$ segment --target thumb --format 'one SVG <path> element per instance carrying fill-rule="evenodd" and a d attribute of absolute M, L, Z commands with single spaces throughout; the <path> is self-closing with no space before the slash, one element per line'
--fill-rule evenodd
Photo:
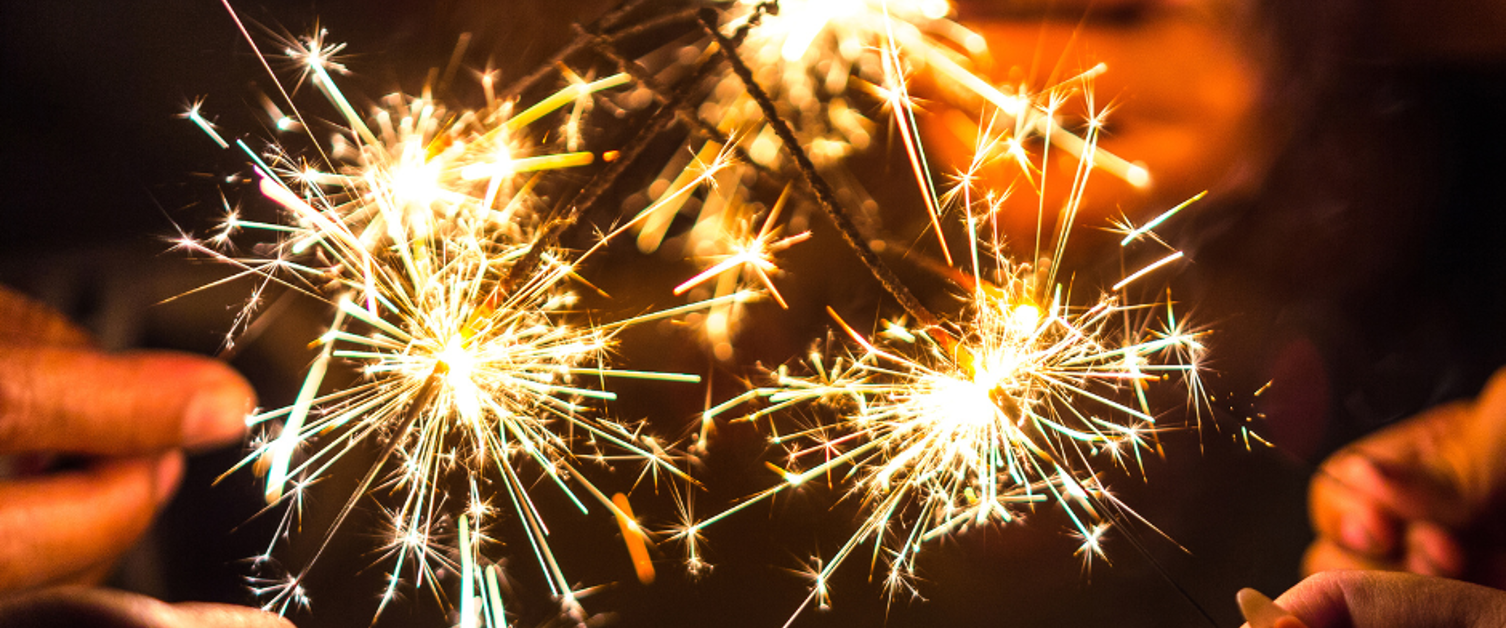
<path fill-rule="evenodd" d="M 1395 572 L 1369 571 L 1329 571 L 1310 576 L 1281 595 L 1275 602 L 1313 628 L 1498 628 L 1506 625 L 1506 592 L 1460 581 Z"/>
<path fill-rule="evenodd" d="M 148 597 L 114 590 L 66 587 L 44 590 L 0 600 L 0 615 L 7 627 L 52 628 L 87 626 L 99 628 L 293 628 L 290 622 L 275 615 L 250 608 L 219 604 L 192 603 L 168 604 Z"/>
<path fill-rule="evenodd" d="M 130 455 L 181 447 L 195 448 L 221 444 L 237 439 L 245 430 L 244 417 L 254 404 L 254 394 L 243 378 L 223 364 L 193 356 L 163 352 L 136 352 L 114 355 L 83 349 L 44 347 L 24 347 L 0 352 L 0 453 L 54 451 L 85 454 Z"/>

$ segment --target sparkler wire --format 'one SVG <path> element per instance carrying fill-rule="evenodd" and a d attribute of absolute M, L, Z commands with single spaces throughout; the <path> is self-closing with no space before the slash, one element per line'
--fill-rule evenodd
<path fill-rule="evenodd" d="M 625 17 L 648 2 L 648 0 L 630 0 L 584 28 L 587 34 L 577 33 L 577 37 L 528 75 L 511 84 L 499 94 L 499 98 L 505 100 L 517 97 L 554 73 L 554 69 L 576 54 L 592 45 L 592 38 L 605 37 L 614 41 L 629 39 L 671 26 L 693 24 L 697 18 L 697 10 L 692 8 L 661 15 L 616 30 L 612 30 Z"/>
<path fill-rule="evenodd" d="M 750 157 L 745 148 L 735 142 L 719 129 L 702 118 L 688 100 L 667 95 L 664 87 L 640 64 L 621 55 L 607 38 L 590 34 L 577 24 L 574 29 L 583 35 L 591 36 L 593 45 L 599 53 L 616 64 L 621 71 L 630 75 L 639 84 L 648 89 L 663 106 L 673 108 L 683 122 L 690 125 L 707 139 L 720 145 L 729 147 L 737 157 L 739 162 L 751 165 L 761 174 L 773 174 L 770 170 Z M 690 85 L 698 84 L 700 80 L 691 80 Z M 698 73 L 697 79 L 702 78 Z"/>
<path fill-rule="evenodd" d="M 572 201 L 563 216 L 554 216 L 549 219 L 522 259 L 510 269 L 505 285 L 515 285 L 529 275 L 542 258 L 543 254 L 586 214 L 642 154 L 680 115 L 680 108 L 688 108 L 689 99 L 699 85 L 714 72 L 718 64 L 714 57 L 702 65 L 692 76 L 681 81 L 675 92 L 661 98 L 662 105 L 629 143 L 620 150 L 617 159 L 590 180 Z M 741 42 L 758 22 L 754 18 L 741 26 L 731 38 L 722 38 L 732 42 Z"/>
<path fill-rule="evenodd" d="M 730 65 L 762 111 L 768 124 L 794 159 L 798 170 L 829 218 L 862 262 L 908 313 L 930 329 L 939 326 L 939 319 L 915 297 L 886 263 L 863 242 L 859 230 L 843 210 L 831 187 L 817 170 L 788 125 L 778 113 L 775 105 L 755 79 L 751 71 L 736 53 L 738 44 L 722 34 L 717 27 L 718 13 L 711 8 L 703 8 L 699 14 L 703 28 L 717 43 L 721 49 L 720 54 Z"/>
<path fill-rule="evenodd" d="M 583 38 L 578 38 L 559 50 L 547 60 L 526 76 L 508 85 L 498 96 L 504 101 L 514 98 L 554 73 L 556 67 L 563 63 L 571 56 L 582 49 L 588 42 Z M 650 0 L 626 0 L 610 11 L 597 19 L 592 25 L 602 30 L 610 29 L 634 10 L 646 4 Z"/>

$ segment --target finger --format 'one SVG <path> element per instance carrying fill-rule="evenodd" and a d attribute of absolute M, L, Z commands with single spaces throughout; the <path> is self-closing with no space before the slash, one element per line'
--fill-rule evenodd
<path fill-rule="evenodd" d="M 255 400 L 249 385 L 228 366 L 203 358 L 163 352 L 138 352 L 113 356 L 88 350 L 29 347 L 0 353 L 0 453 L 23 451 L 62 451 L 87 454 L 126 455 L 159 451 L 182 446 L 195 448 L 235 441 L 246 430 L 244 420 Z"/>
<path fill-rule="evenodd" d="M 49 308 L 13 290 L 0 285 L 0 323 L 0 345 L 11 346 L 44 345 L 82 347 L 90 345 L 92 341 L 89 334 Z"/>
<path fill-rule="evenodd" d="M 95 562 L 77 571 L 30 585 L 35 588 L 67 587 L 97 587 L 102 586 L 114 575 L 123 555 L 131 550 L 125 549 L 118 555 L 113 554 L 101 557 Z"/>
<path fill-rule="evenodd" d="M 1377 485 L 1383 481 L 1368 460 L 1360 456 L 1342 455 L 1329 459 L 1313 477 L 1309 495 L 1309 507 L 1312 524 L 1320 539 L 1339 545 L 1350 552 L 1375 558 L 1386 557 L 1396 552 L 1401 532 L 1400 521 L 1373 495 L 1380 490 Z"/>
<path fill-rule="evenodd" d="M 1471 469 L 1492 456 L 1476 449 L 1486 446 L 1481 439 L 1471 437 L 1467 429 L 1474 414 L 1467 404 L 1450 404 L 1433 409 L 1368 436 L 1328 459 L 1314 478 L 1309 500 L 1313 523 L 1319 534 L 1335 539 L 1354 551 L 1381 555 L 1401 552 L 1403 522 L 1432 522 L 1455 530 L 1465 528 L 1478 514 L 1479 506 L 1488 499 Z"/>
<path fill-rule="evenodd" d="M 1464 574 L 1465 560 L 1464 551 L 1452 532 L 1430 521 L 1413 521 L 1395 532 L 1386 532 L 1399 538 L 1393 553 L 1376 553 L 1357 546 L 1353 538 L 1346 541 L 1345 536 L 1354 536 L 1358 533 L 1334 535 L 1323 533 L 1314 541 L 1303 560 L 1303 571 L 1308 574 L 1339 569 L 1386 569 L 1390 571 L 1408 571 L 1420 574 L 1454 578 Z M 1348 521 L 1362 520 L 1355 511 L 1361 506 L 1349 506 Z M 1333 506 L 1337 498 L 1327 498 L 1328 505 L 1341 511 L 1344 506 Z"/>
<path fill-rule="evenodd" d="M 1467 564 L 1462 546 L 1449 530 L 1432 522 L 1413 522 L 1407 529 L 1406 540 L 1405 566 L 1408 571 L 1425 575 L 1457 578 L 1462 576 Z"/>
<path fill-rule="evenodd" d="M 1506 623 L 1506 592 L 1459 581 L 1393 572 L 1361 571 L 1330 571 L 1309 577 L 1279 597 L 1275 602 L 1301 619 L 1311 628 L 1349 627 L 1358 628 L 1429 628 L 1440 626 L 1463 628 L 1498 628 Z"/>
<path fill-rule="evenodd" d="M 68 587 L 52 589 L 27 595 L 0 603 L 0 615 L 6 618 L 7 626 L 39 627 L 46 626 L 86 626 L 104 628 L 291 628 L 291 623 L 284 619 L 255 609 L 220 604 L 188 603 L 170 605 L 145 596 L 109 590 Z"/>
<path fill-rule="evenodd" d="M 158 456 L 101 461 L 86 469 L 0 484 L 0 565 L 0 590 L 34 587 L 75 576 L 114 559 L 148 527 L 157 509 L 172 495 L 183 473 L 183 455 L 177 451 Z"/>
<path fill-rule="evenodd" d="M 1477 399 L 1477 405 L 1498 416 L 1506 413 L 1506 368 L 1499 368 L 1491 377 Z"/>
<path fill-rule="evenodd" d="M 1310 545 L 1303 557 L 1303 573 L 1310 575 L 1328 571 L 1363 570 L 1378 570 L 1397 571 L 1402 569 L 1402 565 L 1396 562 L 1350 551 L 1344 547 L 1329 540 L 1320 538 Z"/>

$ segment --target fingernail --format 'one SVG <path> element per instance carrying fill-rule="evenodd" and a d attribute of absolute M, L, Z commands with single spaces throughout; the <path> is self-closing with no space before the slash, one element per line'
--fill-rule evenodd
<path fill-rule="evenodd" d="M 177 451 L 171 451 L 161 456 L 156 465 L 154 491 L 156 501 L 160 504 L 168 501 L 175 493 L 181 480 L 184 470 L 184 462 L 182 454 Z"/>
<path fill-rule="evenodd" d="M 1344 482 L 1354 489 L 1359 490 L 1368 495 L 1373 495 L 1384 488 L 1389 482 L 1389 475 L 1382 470 L 1375 462 L 1363 454 L 1357 453 L 1350 453 L 1345 455 L 1334 468 L 1334 473 Z"/>
<path fill-rule="evenodd" d="M 198 392 L 188 404 L 184 420 L 183 435 L 183 445 L 193 448 L 222 445 L 237 441 L 246 432 L 246 418 L 251 409 L 252 399 L 243 387 L 226 385 L 207 388 Z"/>
<path fill-rule="evenodd" d="M 1365 554 L 1375 554 L 1380 553 L 1380 547 L 1375 535 L 1364 518 L 1358 515 L 1352 514 L 1343 518 L 1340 531 L 1341 540 L 1344 546 L 1353 551 Z"/>
<path fill-rule="evenodd" d="M 1306 628 L 1304 624 L 1292 614 L 1274 603 L 1271 599 L 1253 588 L 1243 588 L 1236 593 L 1236 600 L 1242 613 L 1250 628 Z"/>
<path fill-rule="evenodd" d="M 1464 569 L 1465 558 L 1449 532 L 1435 524 L 1427 522 L 1418 522 L 1409 527 L 1407 535 L 1407 567 L 1409 571 L 1426 575 L 1445 577 L 1458 577 Z"/>
<path fill-rule="evenodd" d="M 1353 474 L 1356 478 L 1361 478 L 1369 480 L 1375 480 L 1384 479 L 1385 475 L 1377 465 L 1368 457 L 1364 454 L 1360 453 L 1350 453 L 1345 461 L 1345 466 L 1349 472 Z"/>

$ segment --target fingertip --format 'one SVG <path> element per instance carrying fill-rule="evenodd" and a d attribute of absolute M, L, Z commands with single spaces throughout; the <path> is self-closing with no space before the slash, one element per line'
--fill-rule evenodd
<path fill-rule="evenodd" d="M 1310 507 L 1313 526 L 1320 536 L 1331 540 L 1352 552 L 1375 557 L 1387 556 L 1395 552 L 1398 542 L 1398 525 L 1390 514 L 1373 497 L 1370 484 L 1377 476 L 1373 465 L 1359 456 L 1350 454 L 1340 457 L 1323 466 L 1314 481 L 1310 496 Z"/>
<path fill-rule="evenodd" d="M 1387 475 L 1367 456 L 1357 452 L 1351 451 L 1336 459 L 1333 464 L 1328 466 L 1328 472 L 1338 478 L 1350 487 L 1367 495 L 1375 495 L 1385 490 L 1388 485 Z"/>
<path fill-rule="evenodd" d="M 193 449 L 204 449 L 233 443 L 242 438 L 247 429 L 246 418 L 256 404 L 254 392 L 248 383 L 236 372 L 217 363 L 207 362 L 200 367 L 202 371 L 195 381 L 191 399 L 185 407 L 183 418 L 182 439 L 184 446 Z"/>
<path fill-rule="evenodd" d="M 1285 609 L 1275 603 L 1268 597 L 1253 588 L 1243 588 L 1236 593 L 1236 600 L 1250 628 L 1306 628 L 1302 622 Z"/>
<path fill-rule="evenodd" d="M 1374 517 L 1366 516 L 1367 513 L 1353 512 L 1341 516 L 1339 543 L 1349 550 L 1369 555 L 1383 555 L 1388 553 L 1392 544 L 1388 538 L 1384 538 L 1377 530 L 1385 527 L 1375 525 Z"/>
<path fill-rule="evenodd" d="M 1236 602 L 1240 609 L 1241 615 L 1247 620 L 1245 625 L 1253 627 L 1263 626 L 1256 618 L 1261 616 L 1264 606 L 1269 605 L 1272 601 L 1266 596 L 1255 589 L 1247 587 L 1236 591 Z"/>

